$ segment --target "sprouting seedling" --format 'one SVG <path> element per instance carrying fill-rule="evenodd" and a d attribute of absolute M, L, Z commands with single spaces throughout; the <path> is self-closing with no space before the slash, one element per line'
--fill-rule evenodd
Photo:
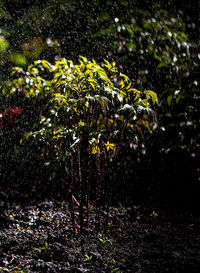
<path fill-rule="evenodd" d="M 85 217 L 89 212 L 90 210 L 99 199 L 98 197 L 97 199 L 92 202 L 88 207 L 84 215 Z M 78 225 L 75 221 L 74 225 L 75 223 L 75 228 L 77 228 L 77 233 L 80 234 L 80 225 Z M 80 207 L 80 203 L 78 202 L 74 196 L 72 196 L 72 197 L 78 206 L 79 207 Z M 72 216 L 71 211 L 70 213 L 67 209 L 67 213 L 71 218 Z"/>
<path fill-rule="evenodd" d="M 75 221 L 74 226 L 75 224 L 74 229 L 77 228 L 77 233 L 80 234 L 80 225 L 78 225 Z M 72 214 L 67 210 L 68 215 L 71 217 L 72 217 Z"/>
<path fill-rule="evenodd" d="M 159 215 L 154 211 L 149 215 L 152 217 L 158 217 Z"/>
<path fill-rule="evenodd" d="M 85 213 L 85 217 L 89 212 L 90 210 L 99 199 L 98 197 L 96 200 L 91 203 L 88 207 L 86 212 Z"/>
<path fill-rule="evenodd" d="M 75 224 L 74 228 L 77 227 L 77 233 L 80 234 L 81 230 L 80 225 L 75 222 L 75 218 L 74 221 L 74 226 Z M 75 195 L 72 195 L 72 199 L 74 200 L 77 205 L 79 209 L 79 214 L 80 212 L 80 204 L 74 196 Z M 71 218 L 72 216 L 72 215 L 68 210 L 67 212 L 70 216 Z"/>

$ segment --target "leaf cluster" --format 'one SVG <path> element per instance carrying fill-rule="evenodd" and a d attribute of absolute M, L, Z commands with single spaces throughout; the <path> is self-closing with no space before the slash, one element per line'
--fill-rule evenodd
<path fill-rule="evenodd" d="M 129 77 L 119 72 L 115 62 L 110 63 L 106 60 L 100 65 L 95 62 L 95 60 L 90 61 L 84 57 L 80 57 L 79 64 L 74 64 L 72 60 L 61 59 L 53 65 L 45 60 L 35 61 L 33 65 L 28 66 L 26 71 L 17 67 L 13 68 L 12 74 L 15 78 L 4 88 L 4 95 L 9 96 L 16 92 L 22 92 L 28 97 L 35 97 L 46 100 L 48 112 L 46 117 L 41 108 L 41 121 L 37 131 L 26 133 L 26 140 L 31 136 L 43 138 L 53 141 L 64 141 L 66 153 L 70 153 L 75 150 L 79 142 L 83 140 L 86 149 L 88 149 L 93 153 L 96 151 L 100 151 L 99 146 L 101 142 L 109 150 L 112 146 L 105 144 L 110 142 L 114 145 L 122 141 L 134 142 L 137 144 L 138 140 L 143 136 L 144 129 L 150 131 L 152 121 L 156 122 L 155 113 L 151 107 L 159 102 L 156 93 L 150 90 L 139 91 L 133 87 Z"/>

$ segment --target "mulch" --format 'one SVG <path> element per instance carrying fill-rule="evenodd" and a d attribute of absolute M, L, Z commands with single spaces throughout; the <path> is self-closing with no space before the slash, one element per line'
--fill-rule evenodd
<path fill-rule="evenodd" d="M 192 215 L 191 213 L 181 213 L 175 210 L 170 212 L 154 211 L 151 209 L 139 207 L 125 208 L 111 208 L 108 229 L 103 227 L 98 230 L 94 229 L 93 223 L 86 230 L 84 235 L 73 234 L 70 216 L 67 212 L 68 209 L 65 203 L 54 201 L 47 201 L 32 205 L 20 205 L 11 206 L 2 211 L 0 217 L 0 272 L 53 272 L 57 273 L 66 272 L 104 272 L 159 273 L 165 272 L 174 273 L 200 273 L 200 217 Z M 91 224 L 95 216 L 95 211 L 90 211 Z"/>

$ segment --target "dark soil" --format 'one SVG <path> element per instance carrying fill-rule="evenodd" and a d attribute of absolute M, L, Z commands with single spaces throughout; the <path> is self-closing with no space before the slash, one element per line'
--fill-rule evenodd
<path fill-rule="evenodd" d="M 44 202 L 34 206 L 17 206 L 14 208 L 7 209 L 1 213 L 0 220 L 0 272 L 102 272 L 130 272 L 134 273 L 145 272 L 158 273 L 165 272 L 177 272 L 184 273 L 200 272 L 200 217 L 195 217 L 190 214 L 180 214 L 178 211 L 169 213 L 147 210 L 137 207 L 125 209 L 123 208 L 112 208 L 110 212 L 110 223 L 107 230 L 101 229 L 95 233 L 92 226 L 87 230 L 87 234 L 83 236 L 77 235 L 73 236 L 70 217 L 67 213 L 65 204 L 57 202 Z M 91 212 L 90 216 L 92 220 L 94 212 Z"/>

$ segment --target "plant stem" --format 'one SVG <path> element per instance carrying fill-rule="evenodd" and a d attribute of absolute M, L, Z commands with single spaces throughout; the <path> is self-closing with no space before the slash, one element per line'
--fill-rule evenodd
<path fill-rule="evenodd" d="M 79 218 L 80 216 L 80 232 L 82 235 L 83 231 L 83 195 L 82 180 L 81 165 L 80 147 L 80 144 L 78 143 L 78 165 L 79 181 L 79 186 L 80 202 L 80 210 L 79 214 L 80 212 Z"/>
<path fill-rule="evenodd" d="M 100 201 L 100 192 L 101 176 L 101 171 L 100 158 L 100 154 L 98 153 L 96 153 L 96 159 L 97 173 L 96 190 L 96 199 L 99 199 Z M 96 209 L 96 226 L 97 230 L 99 228 L 100 218 L 100 204 L 101 203 L 97 202 Z"/>
<path fill-rule="evenodd" d="M 75 224 L 74 207 L 73 192 L 74 185 L 72 184 L 74 184 L 73 179 L 74 181 L 73 172 L 73 157 L 71 154 L 70 163 L 71 178 L 70 193 L 70 198 L 71 214 L 72 222 L 73 232 L 74 236 L 75 234 Z"/>

